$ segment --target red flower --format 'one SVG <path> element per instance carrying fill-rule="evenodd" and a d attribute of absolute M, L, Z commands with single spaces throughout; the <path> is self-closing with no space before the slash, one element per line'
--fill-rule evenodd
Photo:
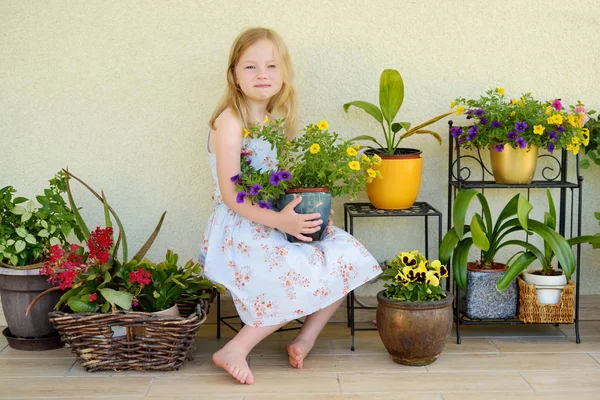
<path fill-rule="evenodd" d="M 130 272 L 129 274 L 130 282 L 131 283 L 135 284 L 136 283 L 143 287 L 143 286 L 151 283 L 151 273 L 146 271 L 142 268 L 139 268 L 138 270 Z"/>
<path fill-rule="evenodd" d="M 98 227 L 92 232 L 91 231 L 87 244 L 89 251 L 89 256 L 91 259 L 95 259 L 98 264 L 104 264 L 108 262 L 110 258 L 110 254 L 109 252 L 113 244 L 112 236 L 113 234 L 113 227 L 102 228 Z"/>
<path fill-rule="evenodd" d="M 89 301 L 92 302 L 97 300 L 97 295 L 94 293 L 93 293 L 89 295 Z"/>

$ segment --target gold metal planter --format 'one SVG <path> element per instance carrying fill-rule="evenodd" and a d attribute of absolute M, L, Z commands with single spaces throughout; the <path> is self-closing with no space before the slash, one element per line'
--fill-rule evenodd
<path fill-rule="evenodd" d="M 538 157 L 538 147 L 533 145 L 528 149 L 514 149 L 509 145 L 504 145 L 504 150 L 499 152 L 492 147 L 490 150 L 490 157 L 492 170 L 494 177 L 496 183 L 503 184 L 528 184 L 532 182 L 536 170 Z"/>

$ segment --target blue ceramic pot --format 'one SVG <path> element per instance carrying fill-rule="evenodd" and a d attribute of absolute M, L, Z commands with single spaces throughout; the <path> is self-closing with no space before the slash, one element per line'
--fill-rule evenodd
<path fill-rule="evenodd" d="M 320 213 L 322 221 L 319 231 L 311 234 L 304 234 L 314 241 L 320 240 L 324 234 L 329 220 L 331 205 L 331 195 L 327 188 L 298 188 L 296 189 L 290 189 L 285 195 L 278 199 L 277 203 L 277 207 L 280 211 L 297 196 L 302 196 L 302 201 L 294 209 L 296 213 L 303 214 Z M 286 233 L 287 239 L 291 242 L 302 242 L 302 241 Z"/>

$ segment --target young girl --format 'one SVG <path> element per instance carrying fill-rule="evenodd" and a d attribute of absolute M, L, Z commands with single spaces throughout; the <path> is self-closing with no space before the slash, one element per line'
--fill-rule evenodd
<path fill-rule="evenodd" d="M 379 274 L 381 270 L 376 260 L 355 238 L 338 228 L 330 226 L 321 241 L 313 243 L 304 235 L 318 231 L 321 222 L 319 213 L 304 215 L 295 213 L 294 209 L 301 201 L 300 196 L 279 212 L 254 205 L 247 200 L 237 204 L 235 184 L 230 178 L 240 173 L 240 153 L 250 154 L 251 166 L 265 170 L 276 163 L 276 153 L 265 140 L 244 135 L 244 129 L 267 118 L 285 118 L 288 138 L 294 134 L 296 121 L 295 92 L 292 84 L 293 74 L 287 49 L 279 35 L 269 29 L 255 28 L 242 32 L 234 43 L 229 58 L 226 95 L 211 117 L 208 147 L 214 190 L 214 211 L 208 222 L 200 255 L 200 261 L 208 278 L 225 286 L 231 293 L 238 313 L 245 325 L 235 337 L 213 355 L 213 361 L 241 383 L 251 384 L 255 381 L 246 361 L 247 355 L 259 342 L 291 320 L 306 316 L 303 326 L 296 338 L 287 345 L 290 366 L 302 369 L 304 359 L 312 348 L 318 335 L 349 292 Z M 290 243 L 285 236 L 286 232 L 307 243 Z"/>

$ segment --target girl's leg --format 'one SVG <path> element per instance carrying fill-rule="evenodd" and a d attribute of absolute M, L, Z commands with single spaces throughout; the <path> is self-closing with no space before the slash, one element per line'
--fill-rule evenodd
<path fill-rule="evenodd" d="M 261 327 L 254 327 L 249 325 L 245 325 L 234 338 L 214 354 L 212 358 L 214 363 L 228 372 L 234 378 L 243 384 L 254 384 L 254 379 L 247 363 L 246 358 L 251 350 L 261 341 L 269 335 L 284 325 L 284 324 Z"/>
<path fill-rule="evenodd" d="M 289 362 L 292 367 L 301 369 L 303 366 L 303 360 L 308 354 L 314 345 L 317 337 L 331 317 L 340 306 L 344 299 L 344 297 L 324 309 L 319 310 L 312 314 L 306 317 L 302 328 L 296 338 L 287 345 L 287 349 L 289 357 Z"/>

